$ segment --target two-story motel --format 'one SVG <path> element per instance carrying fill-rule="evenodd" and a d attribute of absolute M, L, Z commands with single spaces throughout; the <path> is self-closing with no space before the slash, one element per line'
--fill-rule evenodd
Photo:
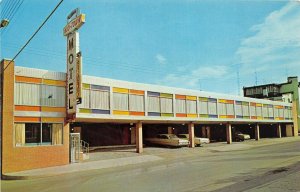
<path fill-rule="evenodd" d="M 190 147 L 194 147 L 193 142 L 194 133 L 209 138 L 214 126 L 215 134 L 222 134 L 218 130 L 223 130 L 228 144 L 232 142 L 231 132 L 233 128 L 242 125 L 248 130 L 252 130 L 255 139 L 259 140 L 260 136 L 272 129 L 276 132 L 277 136 L 298 136 L 297 118 L 298 114 L 293 103 L 288 103 L 206 92 L 122 81 L 97 77 L 87 76 L 82 76 L 82 103 L 76 106 L 76 113 L 70 120 L 66 116 L 66 74 L 61 72 L 54 72 L 45 70 L 15 66 L 13 61 L 9 66 L 9 60 L 1 60 L 1 156 L 2 174 L 19 171 L 67 164 L 70 163 L 70 132 L 76 132 L 81 134 L 81 138 L 92 145 L 136 144 L 136 151 L 140 154 L 143 150 L 143 136 L 150 135 L 155 131 L 170 132 L 169 125 L 181 127 L 181 131 L 190 133 Z"/>

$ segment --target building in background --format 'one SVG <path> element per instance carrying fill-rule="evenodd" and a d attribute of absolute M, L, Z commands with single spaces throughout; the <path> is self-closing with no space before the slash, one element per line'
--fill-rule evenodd
<path fill-rule="evenodd" d="M 290 103 L 293 103 L 293 107 L 297 110 L 298 115 L 300 111 L 299 102 L 299 96 L 300 84 L 298 80 L 298 79 L 297 75 L 296 77 L 289 77 L 287 78 L 287 82 L 279 84 L 274 84 L 276 83 L 262 85 L 247 87 L 243 87 L 243 92 L 245 97 L 257 98 L 262 99 L 267 99 L 277 101 L 282 101 Z M 299 115 L 297 116 L 294 117 L 297 118 L 298 129 L 298 132 L 300 132 L 300 119 Z"/>

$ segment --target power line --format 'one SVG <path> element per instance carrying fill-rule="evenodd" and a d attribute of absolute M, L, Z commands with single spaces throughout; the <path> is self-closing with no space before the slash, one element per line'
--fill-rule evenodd
<path fill-rule="evenodd" d="M 34 33 L 25 44 L 13 58 L 3 70 L 4 71 L 16 58 L 25 48 L 35 36 L 45 24 L 54 13 L 64 0 L 60 0 L 60 1 L 52 11 L 47 17 L 44 21 Z"/>
<path fill-rule="evenodd" d="M 9 8 L 8 6 L 6 10 L 4 10 L 3 14 L 2 14 L 4 18 L 8 16 L 17 5 L 19 1 L 20 0 L 15 0 L 17 1 L 13 1 L 14 3 L 13 2 Z"/>
<path fill-rule="evenodd" d="M 8 18 L 10 21 L 10 23 L 13 19 L 15 15 L 18 11 L 21 5 L 23 4 L 24 0 L 21 0 L 21 1 L 17 6 L 15 10 L 12 14 L 8 16 Z"/>

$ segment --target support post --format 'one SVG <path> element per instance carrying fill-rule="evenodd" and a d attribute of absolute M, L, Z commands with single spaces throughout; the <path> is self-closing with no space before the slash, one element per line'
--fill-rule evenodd
<path fill-rule="evenodd" d="M 136 152 L 138 153 L 142 153 L 143 151 L 143 140 L 142 136 L 143 138 L 142 131 L 142 122 L 138 121 L 140 122 L 136 123 L 136 129 L 135 127 L 136 131 Z"/>
<path fill-rule="evenodd" d="M 279 123 L 277 126 L 277 137 L 280 138 L 281 138 L 281 125 Z"/>
<path fill-rule="evenodd" d="M 207 134 L 207 138 L 211 139 L 211 129 L 208 125 L 206 128 Z"/>
<path fill-rule="evenodd" d="M 168 127 L 168 134 L 173 134 L 173 128 L 172 127 Z"/>
<path fill-rule="evenodd" d="M 202 128 L 202 137 L 206 137 L 205 138 L 207 137 L 207 133 L 206 128 L 205 126 L 202 126 L 201 130 Z"/>
<path fill-rule="evenodd" d="M 131 144 L 136 144 L 136 128 L 135 127 L 131 127 Z"/>
<path fill-rule="evenodd" d="M 226 130 L 227 140 L 227 144 L 231 144 L 232 142 L 232 136 L 231 131 L 232 133 L 231 129 L 231 125 L 232 124 L 228 123 L 226 125 Z"/>
<path fill-rule="evenodd" d="M 258 140 L 260 139 L 260 135 L 259 130 L 260 129 L 259 124 L 256 124 L 255 129 L 255 140 L 259 141 Z"/>
<path fill-rule="evenodd" d="M 190 148 L 194 148 L 195 147 L 194 136 L 194 123 L 190 123 L 188 124 L 189 138 L 189 146 Z"/>

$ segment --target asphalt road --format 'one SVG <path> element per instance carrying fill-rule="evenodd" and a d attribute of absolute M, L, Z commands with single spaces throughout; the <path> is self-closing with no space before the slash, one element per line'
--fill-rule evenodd
<path fill-rule="evenodd" d="M 172 191 L 176 192 L 185 191 L 190 192 L 213 191 L 231 192 L 246 191 L 264 191 L 260 187 L 265 186 L 280 179 L 288 179 L 290 175 L 300 173 L 300 153 L 299 149 L 300 145 L 299 141 L 281 144 L 277 144 L 236 151 L 216 152 L 203 153 L 200 148 L 195 150 L 173 149 L 174 150 L 166 149 L 162 155 L 164 159 L 158 161 L 135 165 L 130 165 L 117 168 L 112 168 L 82 172 L 52 177 L 38 179 L 14 181 L 1 181 L 1 187 L 2 191 L 9 192 L 27 192 L 31 191 L 38 192 L 70 192 L 85 192 L 90 191 L 113 192 L 118 191 L 125 192 L 129 191 L 140 192 L 149 191 L 154 192 L 158 191 L 167 192 Z M 280 191 L 289 191 L 282 188 Z M 297 186 L 299 183 L 293 184 Z"/>

